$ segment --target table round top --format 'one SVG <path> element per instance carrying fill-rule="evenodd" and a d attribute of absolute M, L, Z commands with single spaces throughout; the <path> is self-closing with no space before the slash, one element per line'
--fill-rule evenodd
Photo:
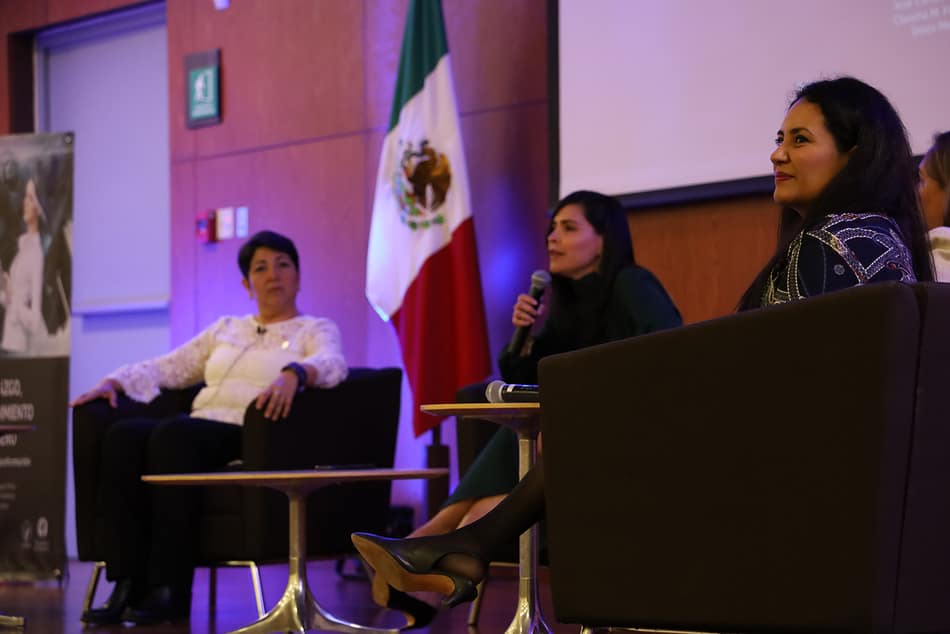
<path fill-rule="evenodd" d="M 308 488 L 317 488 L 334 484 L 348 482 L 406 479 L 429 479 L 448 475 L 448 469 L 381 469 L 322 469 L 271 471 L 245 471 L 171 474 L 157 474 L 141 476 L 143 481 L 154 484 L 181 485 L 222 485 L 233 484 L 249 486 L 260 486 L 280 489 L 304 486 Z"/>
<path fill-rule="evenodd" d="M 496 420 L 539 417 L 541 412 L 540 403 L 532 402 L 525 403 L 458 403 L 436 404 L 424 404 L 420 406 L 422 412 L 435 416 L 470 416 L 488 420 Z"/>
<path fill-rule="evenodd" d="M 476 418 L 493 422 L 510 428 L 517 432 L 520 437 L 531 439 L 539 433 L 541 412 L 540 403 L 534 402 L 522 403 L 468 403 L 426 404 L 419 406 L 422 412 L 435 416 L 459 416 Z"/>

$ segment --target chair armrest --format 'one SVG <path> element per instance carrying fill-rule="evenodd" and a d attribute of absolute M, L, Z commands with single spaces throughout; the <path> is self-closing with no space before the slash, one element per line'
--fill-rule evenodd
<path fill-rule="evenodd" d="M 98 399 L 81 404 L 73 408 L 73 426 L 74 458 L 85 458 L 87 451 L 96 452 L 106 429 L 116 421 L 135 417 L 162 418 L 189 412 L 193 399 L 203 385 L 196 385 L 191 387 L 175 390 L 164 390 L 154 399 L 147 404 L 134 400 L 123 394 L 118 394 L 117 407 L 113 407 L 104 399 Z"/>

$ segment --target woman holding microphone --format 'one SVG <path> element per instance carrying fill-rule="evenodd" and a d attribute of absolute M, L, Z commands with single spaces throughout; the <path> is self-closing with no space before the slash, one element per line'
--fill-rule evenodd
<path fill-rule="evenodd" d="M 681 325 L 681 316 L 662 285 L 650 271 L 636 264 L 626 211 L 615 198 L 597 192 L 580 190 L 569 194 L 555 205 L 546 236 L 551 282 L 547 299 L 535 299 L 529 294 L 520 294 L 513 307 L 512 324 L 517 328 L 539 326 L 516 351 L 507 344 L 498 361 L 503 381 L 510 383 L 537 384 L 537 364 L 543 357 Z M 518 483 L 517 436 L 511 429 L 503 427 L 497 431 L 472 464 L 440 511 L 409 536 L 416 537 L 444 534 L 474 522 L 493 509 Z M 434 609 L 426 603 L 393 589 L 378 576 L 373 579 L 373 598 L 379 605 L 401 610 L 406 614 L 410 627 L 422 627 L 434 617 Z M 483 400 L 484 385 L 473 386 L 472 400 Z"/>

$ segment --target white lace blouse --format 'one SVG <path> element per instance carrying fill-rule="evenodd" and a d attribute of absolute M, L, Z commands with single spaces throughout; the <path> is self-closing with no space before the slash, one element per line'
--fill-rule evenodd
<path fill-rule="evenodd" d="M 153 359 L 122 366 L 107 377 L 118 381 L 129 397 L 146 403 L 157 396 L 161 388 L 182 388 L 204 381 L 206 385 L 198 394 L 193 402 L 191 416 L 241 425 L 247 405 L 267 386 L 276 379 L 282 367 L 291 362 L 305 363 L 317 369 L 317 386 L 327 388 L 335 386 L 347 377 L 347 366 L 342 353 L 339 329 L 330 319 L 300 316 L 281 322 L 261 325 L 252 315 L 242 317 L 223 317 L 189 341 L 169 353 Z"/>

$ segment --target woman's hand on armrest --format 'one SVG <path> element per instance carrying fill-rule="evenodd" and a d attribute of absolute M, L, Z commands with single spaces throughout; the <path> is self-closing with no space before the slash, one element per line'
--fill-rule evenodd
<path fill-rule="evenodd" d="M 70 402 L 68 406 L 73 407 L 101 398 L 107 399 L 111 407 L 115 408 L 118 404 L 118 394 L 123 391 L 120 383 L 114 379 L 106 378 L 101 381 L 94 387 L 90 390 L 80 395 Z"/>
<path fill-rule="evenodd" d="M 318 377 L 318 370 L 310 364 L 298 364 L 293 364 L 302 368 L 306 376 L 305 382 L 302 386 L 297 372 L 289 367 L 283 369 L 276 379 L 258 395 L 255 401 L 255 405 L 258 410 L 264 409 L 264 417 L 270 420 L 276 420 L 280 418 L 286 418 L 289 414 L 295 396 L 303 388 L 315 385 Z"/>

